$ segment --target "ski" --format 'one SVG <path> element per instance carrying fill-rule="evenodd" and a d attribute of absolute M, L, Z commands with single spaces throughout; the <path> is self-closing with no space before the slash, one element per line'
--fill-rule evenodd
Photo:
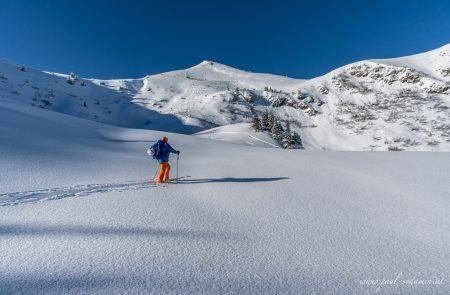
<path fill-rule="evenodd" d="M 176 181 L 181 180 L 192 177 L 188 175 L 189 176 L 183 176 L 176 178 L 169 179 L 167 182 L 160 183 L 160 185 L 170 183 L 176 183 Z M 154 184 L 158 184 L 156 180 L 152 179 L 153 180 L 149 180 L 149 183 Z"/>

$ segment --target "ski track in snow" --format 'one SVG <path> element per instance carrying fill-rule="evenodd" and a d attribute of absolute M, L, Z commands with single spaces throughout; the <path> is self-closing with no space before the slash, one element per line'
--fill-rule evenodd
<path fill-rule="evenodd" d="M 279 147 L 275 145 L 263 140 L 251 135 L 248 135 L 249 137 L 261 142 L 270 146 L 274 148 L 279 148 Z"/>
<path fill-rule="evenodd" d="M 159 186 L 153 182 L 146 180 L 136 180 L 134 181 L 129 181 L 117 183 L 95 184 L 78 185 L 65 187 L 45 189 L 39 190 L 7 193 L 0 194 L 0 206 L 16 205 L 26 203 L 31 203 L 49 200 L 53 200 L 71 197 L 75 197 L 86 196 L 99 193 L 114 192 L 121 192 L 133 190 L 142 190 Z"/>

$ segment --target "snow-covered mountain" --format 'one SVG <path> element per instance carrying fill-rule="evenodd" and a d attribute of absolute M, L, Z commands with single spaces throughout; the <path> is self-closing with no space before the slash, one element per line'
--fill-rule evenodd
<path fill-rule="evenodd" d="M 302 80 L 265 74 L 257 74 L 239 70 L 215 62 L 207 61 L 188 69 L 149 76 L 139 79 L 101 80 L 80 78 L 74 75 L 65 75 L 40 71 L 17 65 L 7 61 L 0 61 L 0 99 L 7 101 L 35 106 L 117 126 L 168 131 L 189 134 L 200 132 L 210 138 L 229 139 L 230 129 L 239 130 L 248 140 L 240 138 L 239 143 L 250 144 L 266 141 L 266 135 L 259 133 L 257 140 L 249 128 L 242 125 L 234 127 L 227 125 L 249 123 L 253 116 L 269 109 L 282 121 L 289 121 L 293 129 L 300 133 L 305 149 L 350 150 L 450 150 L 450 44 L 423 54 L 394 59 L 361 61 L 342 67 L 316 79 Z"/>
<path fill-rule="evenodd" d="M 431 72 L 433 63 L 420 60 L 420 56 L 411 58 L 417 63 L 414 71 L 399 68 L 402 63 L 414 64 L 406 59 L 355 64 L 310 81 L 302 81 L 238 71 L 221 65 L 206 63 L 188 70 L 153 76 L 138 80 L 100 81 L 37 71 L 5 62 L 1 62 L 0 95 L 0 294 L 374 294 L 448 294 L 450 245 L 449 153 L 374 153 L 306 151 L 263 148 L 278 146 L 268 134 L 252 131 L 247 122 L 251 114 L 270 108 L 284 119 L 296 123 L 309 149 L 324 143 L 336 149 L 357 149 L 368 144 L 372 131 L 388 137 L 403 132 L 419 141 L 422 130 L 401 129 L 403 120 L 414 122 L 414 116 L 423 116 L 429 123 L 420 124 L 419 128 L 432 128 L 439 116 L 448 121 L 447 109 L 433 104 L 448 105 L 448 94 L 428 92 L 430 88 L 448 84 L 447 76 L 432 75 L 419 67 L 422 63 Z M 181 153 L 179 159 L 171 157 L 172 177 L 183 176 L 175 182 L 159 185 L 153 181 L 159 165 L 146 154 L 147 148 L 164 135 Z M 433 138 L 442 142 L 437 145 L 413 145 L 408 149 L 445 149 L 442 132 L 431 130 Z M 393 98 L 401 86 L 417 92 L 422 99 Z M 414 112 L 400 112 L 401 103 L 409 103 Z M 169 129 L 194 135 L 155 131 L 144 128 Z M 383 116 L 397 110 L 398 117 L 386 122 Z M 401 70 L 377 76 L 392 68 Z M 140 127 L 135 130 L 111 125 Z M 373 89 L 365 94 L 358 87 Z M 382 90 L 393 96 L 380 96 Z M 384 69 L 374 70 L 375 63 Z M 378 80 L 394 78 L 394 82 Z"/>

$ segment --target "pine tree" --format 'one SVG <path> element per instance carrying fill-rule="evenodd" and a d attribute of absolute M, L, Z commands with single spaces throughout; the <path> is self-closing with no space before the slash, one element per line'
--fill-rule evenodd
<path fill-rule="evenodd" d="M 276 126 L 276 118 L 272 112 L 269 112 L 268 119 L 268 129 L 271 130 L 274 126 L 275 124 Z"/>
<path fill-rule="evenodd" d="M 75 82 L 79 80 L 78 76 L 76 75 L 72 72 L 71 72 L 68 77 L 67 79 L 67 83 L 71 84 L 71 85 L 75 84 Z"/>
<path fill-rule="evenodd" d="M 281 124 L 275 121 L 271 129 L 271 135 L 274 140 L 279 141 L 283 138 L 283 130 Z"/>
<path fill-rule="evenodd" d="M 244 90 L 243 94 L 242 92 L 242 96 L 248 103 L 252 103 L 254 100 L 254 96 L 253 92 L 252 92 L 249 90 Z"/>
<path fill-rule="evenodd" d="M 258 132 L 259 131 L 261 130 L 261 121 L 257 115 L 254 115 L 252 122 L 252 126 L 254 130 Z"/>
<path fill-rule="evenodd" d="M 297 132 L 293 132 L 293 139 L 294 147 L 298 149 L 302 148 L 303 147 L 302 144 L 302 140 L 300 136 Z"/>
<path fill-rule="evenodd" d="M 288 132 L 285 131 L 284 134 L 282 144 L 284 149 L 289 149 L 293 148 L 292 139 L 292 134 Z"/>
<path fill-rule="evenodd" d="M 269 113 L 267 110 L 262 114 L 261 119 L 261 129 L 266 131 L 269 130 L 270 130 L 269 125 Z"/>
<path fill-rule="evenodd" d="M 285 123 L 285 129 L 284 127 L 285 132 L 291 133 L 290 123 L 288 122 Z"/>
<path fill-rule="evenodd" d="M 288 122 L 286 122 L 285 128 L 284 130 L 282 142 L 283 148 L 288 149 L 294 148 L 293 147 L 293 138 L 290 127 L 290 123 Z"/>

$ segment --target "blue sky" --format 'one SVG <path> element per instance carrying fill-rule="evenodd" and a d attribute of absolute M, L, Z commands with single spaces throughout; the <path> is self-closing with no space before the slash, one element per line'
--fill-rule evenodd
<path fill-rule="evenodd" d="M 151 74 L 190 67 L 204 60 L 212 60 L 249 71 L 274 73 L 299 78 L 310 78 L 320 75 L 345 64 L 363 59 L 395 57 L 422 52 L 450 43 L 450 1 L 379 0 L 375 1 L 301 1 L 223 0 L 211 1 L 94 1 L 38 1 L 2 0 L 0 8 L 0 57 L 42 69 L 66 73 L 72 71 L 83 77 L 112 78 L 136 78 Z"/>

